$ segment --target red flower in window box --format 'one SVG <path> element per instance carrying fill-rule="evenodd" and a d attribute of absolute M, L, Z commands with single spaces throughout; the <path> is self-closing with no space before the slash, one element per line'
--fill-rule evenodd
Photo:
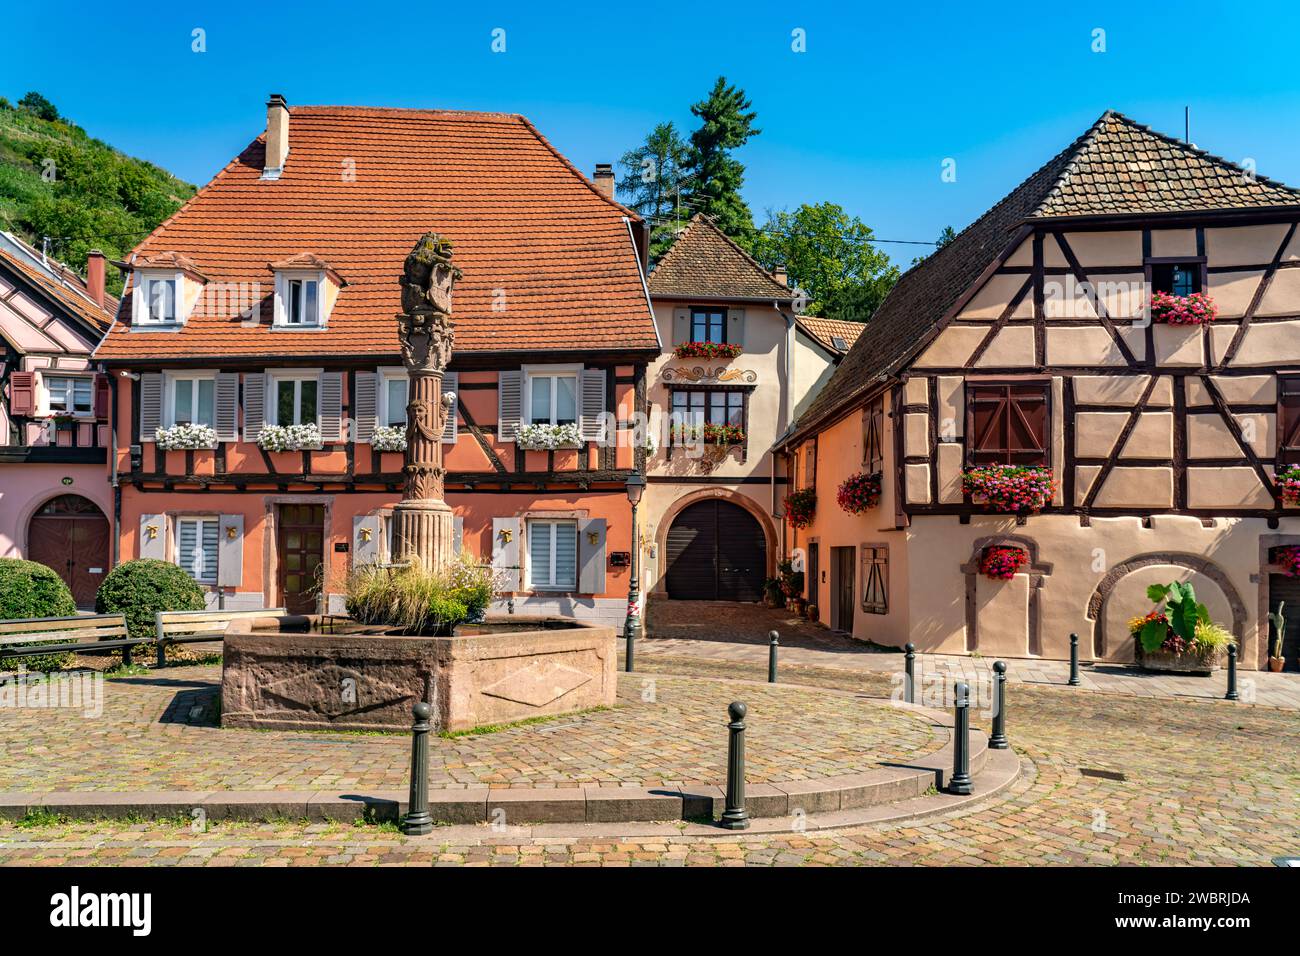
<path fill-rule="evenodd" d="M 878 505 L 881 494 L 882 473 L 867 473 L 863 472 L 851 476 L 841 483 L 837 491 L 837 504 L 848 514 L 861 514 Z"/>
<path fill-rule="evenodd" d="M 1276 481 L 1279 495 L 1284 502 L 1291 504 L 1300 504 L 1300 466 L 1291 466 L 1276 475 Z"/>
<path fill-rule="evenodd" d="M 1217 304 L 1205 293 L 1195 293 L 1185 296 L 1180 296 L 1162 292 L 1154 292 L 1151 297 L 1151 317 L 1154 322 L 1175 325 L 1197 325 L 1210 323 L 1218 316 Z"/>
<path fill-rule="evenodd" d="M 968 468 L 963 475 L 963 488 L 976 504 L 984 504 L 996 511 L 1008 513 L 1025 513 L 1040 510 L 1054 496 L 1055 482 L 1050 468 L 1043 466 L 990 465 Z"/>
<path fill-rule="evenodd" d="M 731 445 L 743 443 L 747 437 L 743 426 L 728 424 L 680 424 L 673 426 L 671 434 L 673 442 L 677 444 L 688 444 L 696 441 L 711 445 Z"/>
<path fill-rule="evenodd" d="M 993 580 L 1010 580 L 1023 567 L 1028 563 L 1028 554 L 1025 549 L 1013 546 L 991 546 L 984 549 L 980 563 L 980 573 Z"/>
<path fill-rule="evenodd" d="M 1300 577 L 1300 546 L 1283 546 L 1273 549 L 1273 561 L 1284 568 L 1283 573 L 1287 576 Z"/>
<path fill-rule="evenodd" d="M 791 527 L 798 529 L 807 528 L 812 522 L 816 508 L 816 496 L 813 488 L 805 488 L 787 495 L 784 501 L 784 505 L 787 521 Z"/>
<path fill-rule="evenodd" d="M 673 353 L 679 358 L 731 359 L 739 356 L 742 352 L 741 345 L 729 343 L 697 342 L 687 342 L 676 346 Z"/>

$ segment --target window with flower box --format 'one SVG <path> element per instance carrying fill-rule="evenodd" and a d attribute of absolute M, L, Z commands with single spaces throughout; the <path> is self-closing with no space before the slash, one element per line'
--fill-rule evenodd
<path fill-rule="evenodd" d="M 51 414 L 68 415 L 89 415 L 93 409 L 93 379 L 86 377 L 60 376 L 45 376 L 44 381 L 48 397 L 48 409 Z"/>
<path fill-rule="evenodd" d="M 165 421 L 168 426 L 199 424 L 209 426 L 214 425 L 214 411 L 215 375 L 169 376 L 167 382 L 169 393 Z"/>
<path fill-rule="evenodd" d="M 691 342 L 707 342 L 721 344 L 726 343 L 726 311 L 719 308 L 697 308 L 691 309 Z"/>
<path fill-rule="evenodd" d="M 1176 296 L 1187 296 L 1203 291 L 1202 274 L 1204 260 L 1190 260 L 1186 261 L 1154 261 L 1150 263 L 1152 292 L 1161 292 Z"/>
<path fill-rule="evenodd" d="M 1049 465 L 1049 383 L 1035 381 L 968 383 L 966 397 L 967 411 L 967 466 L 996 464 L 1033 465 Z"/>
<path fill-rule="evenodd" d="M 706 443 L 730 445 L 747 445 L 748 389 L 675 388 L 671 390 L 671 441 L 673 445 L 693 445 L 702 438 Z"/>

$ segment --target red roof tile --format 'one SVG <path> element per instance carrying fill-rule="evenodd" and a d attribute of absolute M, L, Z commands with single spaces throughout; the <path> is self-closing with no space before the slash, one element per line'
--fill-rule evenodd
<path fill-rule="evenodd" d="M 261 136 L 134 250 L 138 258 L 174 252 L 191 260 L 210 283 L 260 283 L 260 294 L 269 302 L 268 264 L 305 254 L 327 263 L 348 280 L 323 331 L 272 331 L 266 301 L 261 327 L 244 325 L 241 314 L 195 313 L 180 332 L 126 332 L 130 295 L 96 357 L 111 359 L 246 355 L 395 354 L 398 350 L 394 316 L 400 309 L 399 279 L 406 255 L 424 232 L 434 230 L 454 242 L 456 263 L 465 275 L 455 288 L 456 351 L 658 348 L 658 344 L 627 219 L 636 214 L 605 198 L 520 115 L 322 106 L 291 107 L 288 160 L 278 180 L 261 180 L 265 141 Z"/>
<path fill-rule="evenodd" d="M 710 218 L 701 213 L 696 213 L 655 267 L 648 280 L 649 292 L 656 297 L 685 297 L 742 299 L 791 300 L 795 293 L 768 272 L 717 227 Z"/>

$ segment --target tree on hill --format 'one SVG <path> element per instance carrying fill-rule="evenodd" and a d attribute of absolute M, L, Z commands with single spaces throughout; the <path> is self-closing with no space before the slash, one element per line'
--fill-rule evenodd
<path fill-rule="evenodd" d="M 686 198 L 692 213 L 701 212 L 711 217 L 723 232 L 743 245 L 748 245 L 754 232 L 752 214 L 740 194 L 744 181 L 744 165 L 731 154 L 762 131 L 754 127 L 757 114 L 741 89 L 727 84 L 725 77 L 719 77 L 708 96 L 691 107 L 692 114 L 701 120 L 700 126 L 690 134 L 686 168 L 687 177 Z"/>
<path fill-rule="evenodd" d="M 29 91 L 18 102 L 19 108 L 45 121 L 56 121 L 60 119 L 59 112 L 52 102 L 37 91 Z"/>
<path fill-rule="evenodd" d="M 670 120 L 656 126 L 641 145 L 624 153 L 619 162 L 625 175 L 616 183 L 623 202 L 648 221 L 651 227 L 650 259 L 657 261 L 672 243 L 678 229 L 690 218 L 690 210 L 681 211 L 680 198 L 688 147 Z"/>

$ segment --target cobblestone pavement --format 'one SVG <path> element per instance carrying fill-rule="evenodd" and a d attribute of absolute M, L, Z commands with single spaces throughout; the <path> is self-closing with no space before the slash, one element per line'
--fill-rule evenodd
<path fill-rule="evenodd" d="M 668 783 L 720 782 L 725 779 L 727 703 L 742 698 L 749 705 L 749 781 L 773 783 L 874 770 L 880 762 L 933 752 L 945 743 L 926 720 L 860 697 L 795 688 L 647 676 L 620 679 L 617 707 L 482 734 L 430 740 L 430 786 L 453 789 L 486 784 L 496 787 L 569 787 L 600 783 L 658 786 Z M 103 714 L 89 718 L 72 709 L 29 707 L 0 711 L 0 791 L 173 790 L 305 790 L 339 788 L 402 790 L 407 786 L 410 747 L 408 735 L 235 730 L 217 728 L 219 667 L 173 667 L 138 677 L 104 681 Z"/>
<path fill-rule="evenodd" d="M 643 653 L 750 663 L 766 663 L 768 632 L 774 629 L 780 633 L 781 661 L 874 673 L 900 673 L 903 667 L 902 654 L 881 649 L 790 615 L 787 611 L 755 605 L 715 602 L 678 602 L 650 601 L 647 639 L 640 645 Z M 1220 699 L 1226 691 L 1226 674 L 1222 671 L 1208 678 L 1146 673 L 1125 665 L 1084 665 L 1080 669 L 1081 687 L 1101 692 L 1146 697 Z M 1272 706 L 1300 709 L 1300 673 L 1275 673 L 1241 670 L 1237 687 L 1243 699 Z M 987 679 L 994 659 L 956 655 L 918 654 L 918 682 L 929 674 L 945 681 Z M 1069 662 L 1009 659 L 1008 680 L 1018 683 L 1065 686 L 1069 673 Z"/>
<path fill-rule="evenodd" d="M 1295 714 L 1279 709 L 1180 699 L 1141 699 L 1026 685 L 1013 688 L 1008 708 L 1009 734 L 1032 770 L 1005 795 L 976 808 L 915 822 L 779 835 L 687 837 L 667 827 L 657 836 L 578 835 L 523 838 L 485 828 L 460 828 L 410 840 L 386 829 L 337 825 L 221 826 L 200 834 L 181 826 L 86 824 L 0 826 L 0 864 L 25 866 L 62 864 L 150 866 L 457 865 L 575 865 L 579 866 L 784 865 L 1146 864 L 1265 865 L 1274 856 L 1300 853 L 1300 730 Z M 878 694 L 890 692 L 886 676 L 790 664 L 784 671 L 786 680 Z M 760 679 L 762 670 L 746 664 L 648 658 L 642 670 Z"/>

